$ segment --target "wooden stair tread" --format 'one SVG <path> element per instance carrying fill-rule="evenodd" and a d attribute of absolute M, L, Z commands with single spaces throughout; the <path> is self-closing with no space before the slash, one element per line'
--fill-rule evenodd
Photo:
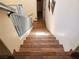
<path fill-rule="evenodd" d="M 28 52 L 28 51 L 31 52 L 64 52 L 64 49 L 62 48 L 56 48 L 58 49 L 54 48 L 20 48 L 20 52 L 21 51 L 25 52 L 23 51 Z"/>
<path fill-rule="evenodd" d="M 59 44 L 59 41 L 50 42 L 46 41 L 24 41 L 24 44 L 30 43 L 34 44 L 32 43 L 44 44 L 55 44 L 53 43 L 58 44 Z"/>
<path fill-rule="evenodd" d="M 36 38 L 36 37 L 40 37 L 38 38 L 39 39 L 39 38 L 49 38 L 50 39 L 50 38 L 53 39 L 56 38 L 55 36 L 51 35 L 50 33 L 48 33 L 49 35 L 39 35 L 39 36 L 36 36 L 36 35 L 31 35 L 32 33 L 36 33 L 36 32 L 32 32 L 32 33 L 30 33 L 30 35 L 28 37 L 26 37 L 27 40 L 28 38 Z M 40 30 L 39 30 L 40 31 Z M 37 32 L 38 32 L 38 31 Z M 43 31 L 44 32 L 44 31 Z M 46 32 L 45 32 L 46 33 Z"/>
<path fill-rule="evenodd" d="M 40 43 L 36 42 L 34 43 L 25 43 L 22 45 L 59 45 L 59 43 L 54 43 L 56 42 L 52 43 Z"/>
<path fill-rule="evenodd" d="M 48 38 L 44 37 L 46 38 L 41 37 L 37 38 L 39 37 L 33 37 L 30 39 L 35 40 L 56 40 L 54 38 L 48 37 L 50 38 L 46 37 Z M 28 40 L 27 38 L 26 40 Z"/>
<path fill-rule="evenodd" d="M 53 48 L 51 47 L 58 48 L 63 48 L 63 45 L 21 45 L 21 48 Z"/>
<path fill-rule="evenodd" d="M 61 52 L 15 52 L 14 55 L 19 56 L 35 56 L 33 55 L 38 56 L 70 56 L 70 54 L 69 53 Z"/>
<path fill-rule="evenodd" d="M 30 43 L 26 44 L 20 45 L 26 47 L 26 46 L 31 47 L 36 47 L 34 46 L 38 47 L 36 46 L 40 47 L 44 47 L 42 46 L 51 48 L 54 47 L 62 47 L 63 49 L 63 46 L 58 44 L 43 44 L 33 43 Z"/>
<path fill-rule="evenodd" d="M 23 44 L 24 46 L 28 46 L 35 45 L 33 46 L 37 45 L 41 45 L 42 46 L 47 45 L 51 46 L 52 45 L 60 45 L 58 44 L 53 43 L 55 44 L 43 44 L 31 43 L 26 43 L 28 44 Z"/>
<path fill-rule="evenodd" d="M 74 59 L 69 56 L 19 56 L 17 57 L 16 55 L 16 59 Z"/>
<path fill-rule="evenodd" d="M 57 40 L 44 40 L 46 39 L 40 40 L 35 39 L 37 40 L 33 39 L 35 40 L 31 39 L 33 40 L 30 39 L 25 40 L 23 41 L 27 43 L 28 42 L 58 42 L 59 44 L 59 41 Z"/>

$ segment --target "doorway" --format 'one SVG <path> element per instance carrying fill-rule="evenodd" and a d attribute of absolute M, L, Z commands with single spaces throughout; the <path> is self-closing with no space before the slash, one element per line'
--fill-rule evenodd
<path fill-rule="evenodd" d="M 43 19 L 43 0 L 37 0 L 37 19 Z"/>

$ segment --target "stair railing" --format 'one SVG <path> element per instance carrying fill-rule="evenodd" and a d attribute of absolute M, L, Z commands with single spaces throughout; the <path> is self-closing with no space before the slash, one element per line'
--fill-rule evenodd
<path fill-rule="evenodd" d="M 10 6 L 10 7 L 0 2 L 0 9 L 7 12 L 8 15 L 11 19 L 13 23 L 16 30 L 16 31 L 20 37 L 24 35 L 22 34 L 25 34 L 27 31 L 28 30 L 32 27 L 32 14 L 29 15 L 25 17 L 23 12 L 22 14 L 20 13 L 19 12 L 17 16 L 17 14 L 16 9 L 15 9 Z M 20 5 L 17 7 L 20 7 L 22 9 Z M 20 9 L 19 11 L 21 11 Z M 15 6 L 16 6 L 16 5 L 15 4 Z M 17 11 L 18 11 L 18 10 L 17 9 Z"/>
<path fill-rule="evenodd" d="M 4 4 L 0 2 L 0 9 L 1 9 L 8 12 L 15 12 L 15 9 Z"/>

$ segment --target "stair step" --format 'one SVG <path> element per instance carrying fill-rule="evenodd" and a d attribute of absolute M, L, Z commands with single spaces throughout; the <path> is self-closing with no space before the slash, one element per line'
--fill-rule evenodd
<path fill-rule="evenodd" d="M 15 59 L 74 59 L 69 56 L 19 56 L 17 57 L 16 55 Z"/>
<path fill-rule="evenodd" d="M 36 43 L 34 42 L 43 43 L 50 43 L 55 42 L 59 43 L 59 41 L 57 40 L 44 40 L 46 39 L 42 40 L 33 40 L 27 39 L 29 40 L 24 40 L 24 43 L 29 43 L 27 42 L 32 43 L 32 42 Z"/>
<path fill-rule="evenodd" d="M 23 52 L 64 52 L 64 49 L 62 48 L 20 48 L 20 51 Z"/>
<path fill-rule="evenodd" d="M 24 48 L 53 48 L 51 47 L 56 48 L 63 48 L 63 45 L 22 45 L 19 47 Z"/>
<path fill-rule="evenodd" d="M 25 43 L 22 45 L 26 46 L 37 45 L 50 45 L 48 46 L 53 45 L 60 45 L 57 43 Z"/>
<path fill-rule="evenodd" d="M 8 56 L 0 56 L 0 59 L 8 59 Z"/>
<path fill-rule="evenodd" d="M 54 40 L 48 39 L 49 40 L 43 39 L 25 39 L 27 40 L 23 40 L 29 42 L 29 41 L 32 42 L 36 42 L 34 41 L 39 42 L 60 42 L 58 40 Z"/>
<path fill-rule="evenodd" d="M 29 36 L 25 38 L 27 39 L 38 39 L 43 40 L 41 39 L 45 40 L 43 39 L 48 40 L 53 39 L 51 40 L 55 39 L 56 41 L 56 37 L 52 36 L 48 35 L 50 36 L 46 35 L 41 35 L 37 36 L 33 35 L 29 35 Z"/>
<path fill-rule="evenodd" d="M 0 59 L 14 59 L 14 56 L 12 55 L 0 55 Z"/>
<path fill-rule="evenodd" d="M 42 43 L 38 42 L 40 43 L 36 42 L 30 43 L 29 42 L 25 43 L 25 41 L 23 45 L 58 45 L 60 44 L 56 42 L 50 43 Z"/>
<path fill-rule="evenodd" d="M 65 52 L 15 52 L 14 55 L 17 56 L 70 56 L 70 54 L 66 54 Z"/>

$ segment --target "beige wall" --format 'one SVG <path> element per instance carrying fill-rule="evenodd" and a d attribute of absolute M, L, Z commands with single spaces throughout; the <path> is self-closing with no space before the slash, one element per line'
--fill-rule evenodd
<path fill-rule="evenodd" d="M 8 18 L 7 14 L 5 14 L 7 13 L 1 10 L 0 11 L 0 38 L 4 43 L 8 49 L 9 49 L 12 54 L 14 49 L 17 51 L 19 50 L 20 44 L 22 44 L 24 39 L 25 39 L 26 35 L 27 37 L 30 32 L 32 28 L 28 30 L 22 38 L 19 37 L 16 31 L 12 22 L 10 18 Z M 26 11 L 27 7 L 24 5 L 26 5 L 25 1 L 27 0 L 22 1 L 24 0 L 7 0 L 9 1 L 5 0 L 0 0 L 0 2 L 1 2 L 7 5 L 13 5 L 17 4 L 22 3 L 25 9 L 26 13 L 24 14 L 28 13 L 27 14 L 27 15 L 31 13 L 31 11 L 34 11 L 33 18 L 35 17 L 35 11 L 36 9 L 31 10 L 27 13 L 27 11 Z M 33 3 L 30 7 L 32 6 L 33 8 Z M 30 3 L 30 2 L 29 1 L 29 3 Z M 31 3 L 32 3 L 32 2 L 31 1 Z M 34 2 L 34 4 L 35 4 L 35 3 Z M 28 6 L 28 5 L 27 4 L 27 6 Z M 34 18 L 34 20 L 35 20 L 35 19 Z"/>
<path fill-rule="evenodd" d="M 24 8 L 25 12 L 25 14 L 26 16 L 32 14 L 32 19 L 34 20 L 38 20 L 36 19 L 37 17 L 37 0 L 0 0 L 0 2 L 4 2 L 2 3 L 9 5 L 13 5 L 22 4 Z"/>
<path fill-rule="evenodd" d="M 12 54 L 14 49 L 18 50 L 20 45 L 20 38 L 19 38 L 17 33 L 10 18 L 9 19 L 6 13 L 6 12 L 0 10 L 0 38 L 4 43 L 6 46 L 11 52 Z"/>
<path fill-rule="evenodd" d="M 46 12 L 46 23 L 47 27 L 51 33 L 55 35 L 58 40 L 60 41 L 60 44 L 63 44 L 65 51 L 69 51 L 70 49 L 75 50 L 75 49 L 79 44 L 79 35 L 78 37 L 79 33 L 79 26 L 78 28 L 79 22 L 79 2 L 75 0 L 55 0 L 56 2 L 54 13 L 53 15 L 51 11 L 49 13 L 48 8 L 47 6 L 46 9 L 47 7 Z M 45 0 L 47 1 L 49 0 Z M 47 5 L 47 2 L 46 3 Z"/>
<path fill-rule="evenodd" d="M 56 0 L 56 4 L 55 9 L 54 16 L 52 16 L 54 19 L 55 23 L 55 27 L 54 32 L 56 37 L 59 39 L 60 43 L 62 43 L 66 51 L 69 51 L 70 49 L 75 50 L 75 49 L 79 44 L 79 2 L 76 0 L 59 0 L 61 1 L 57 0 Z"/>
<path fill-rule="evenodd" d="M 11 5 L 16 4 L 22 3 L 19 1 L 21 0 L 0 0 L 0 2 L 1 2 L 8 5 L 13 4 Z"/>
<path fill-rule="evenodd" d="M 46 0 L 45 13 L 45 17 L 46 25 L 49 31 L 52 31 L 53 34 L 54 31 L 54 21 L 52 15 L 51 8 L 49 11 L 48 4 L 49 0 Z"/>
<path fill-rule="evenodd" d="M 0 11 L 0 38 L 6 46 L 10 51 L 12 54 L 14 49 L 17 51 L 19 51 L 20 45 L 24 43 L 23 42 L 29 34 L 32 28 L 32 27 L 21 37 L 19 37 L 15 29 L 11 19 L 7 16 L 7 13 L 1 10 Z"/>
<path fill-rule="evenodd" d="M 33 20 L 38 20 L 36 19 L 37 17 L 37 0 L 23 0 L 23 3 L 22 3 L 24 7 L 25 11 L 25 14 L 28 15 L 32 14 Z"/>

